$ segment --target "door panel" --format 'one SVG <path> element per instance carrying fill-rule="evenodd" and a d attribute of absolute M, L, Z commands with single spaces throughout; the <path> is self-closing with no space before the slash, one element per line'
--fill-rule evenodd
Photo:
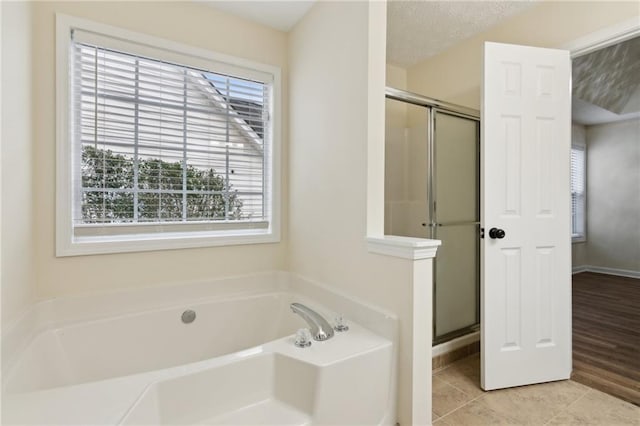
<path fill-rule="evenodd" d="M 571 370 L 571 290 L 569 165 L 570 149 L 570 64 L 568 52 L 556 50 L 485 42 L 482 115 L 481 211 L 485 237 L 482 243 L 481 326 L 482 342 L 482 387 L 486 390 L 569 378 Z M 505 231 L 504 238 L 489 238 L 490 228 L 499 228 Z"/>

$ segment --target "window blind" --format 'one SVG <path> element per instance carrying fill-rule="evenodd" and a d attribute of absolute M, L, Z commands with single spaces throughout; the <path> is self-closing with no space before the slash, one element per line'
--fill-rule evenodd
<path fill-rule="evenodd" d="M 572 225 L 572 237 L 584 237 L 585 233 L 585 183 L 586 179 L 585 172 L 585 148 L 581 146 L 573 146 L 571 149 L 571 199 Z"/>
<path fill-rule="evenodd" d="M 72 125 L 74 145 L 74 228 L 83 228 L 77 235 L 105 234 L 136 233 L 141 229 L 176 232 L 180 223 L 191 223 L 186 229 L 215 229 L 212 224 L 220 223 L 223 229 L 229 229 L 230 223 L 239 228 L 268 227 L 266 172 L 268 165 L 270 86 L 266 83 L 119 51 L 84 42 L 72 41 Z M 198 228 L 197 223 L 206 224 L 204 228 Z"/>

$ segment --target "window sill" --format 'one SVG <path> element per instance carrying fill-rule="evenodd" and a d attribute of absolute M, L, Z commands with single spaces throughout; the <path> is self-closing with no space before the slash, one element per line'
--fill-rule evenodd
<path fill-rule="evenodd" d="M 192 233 L 180 232 L 142 235 L 138 234 L 129 235 L 108 236 L 76 237 L 68 241 L 59 242 L 56 251 L 56 256 L 59 257 L 123 253 L 168 250 L 191 248 L 217 247 L 224 246 L 269 243 L 276 243 L 280 241 L 280 235 L 272 230 L 258 229 L 250 229 L 248 230 L 221 231 Z"/>

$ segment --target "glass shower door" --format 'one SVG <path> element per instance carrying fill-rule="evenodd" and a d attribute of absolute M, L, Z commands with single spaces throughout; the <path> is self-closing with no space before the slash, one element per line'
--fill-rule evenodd
<path fill-rule="evenodd" d="M 385 234 L 437 239 L 442 240 L 434 262 L 434 344 L 468 333 L 479 325 L 479 122 L 475 115 L 466 115 L 464 107 L 444 110 L 430 100 L 411 93 L 394 90 L 386 99 L 385 171 Z"/>
<path fill-rule="evenodd" d="M 392 99 L 386 99 L 385 169 L 385 234 L 425 238 L 430 238 L 429 230 L 426 226 L 428 203 L 427 199 L 428 153 L 428 145 L 430 108 L 428 108 Z"/>
<path fill-rule="evenodd" d="M 441 240 L 442 244 L 435 259 L 434 270 L 434 343 L 445 341 L 457 336 L 467 333 L 479 324 L 479 124 L 477 120 L 433 109 L 433 139 L 431 157 L 432 175 L 430 205 L 430 225 L 432 238 Z"/>

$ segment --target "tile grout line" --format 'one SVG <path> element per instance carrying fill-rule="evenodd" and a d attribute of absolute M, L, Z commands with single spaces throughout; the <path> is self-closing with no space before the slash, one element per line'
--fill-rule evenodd
<path fill-rule="evenodd" d="M 465 391 L 459 388 L 453 384 L 442 378 L 438 377 L 438 379 L 442 381 L 446 384 L 461 392 L 466 395 L 471 396 L 470 394 L 469 394 Z M 483 392 L 485 392 L 484 390 Z"/>
<path fill-rule="evenodd" d="M 448 364 L 435 370 L 432 370 L 432 373 L 435 374 L 439 373 L 443 371 L 447 370 L 455 365 L 456 362 Z"/>
<path fill-rule="evenodd" d="M 483 390 L 483 393 L 469 400 L 463 404 L 456 408 L 443 415 L 439 416 L 437 420 L 445 417 L 453 413 L 479 398 L 485 395 L 488 392 Z M 440 380 L 446 384 L 457 390 L 465 395 L 472 396 L 456 386 L 443 378 L 437 377 Z M 438 373 L 447 369 L 454 366 L 457 363 L 455 362 L 438 371 Z M 436 377 L 435 373 L 432 377 L 432 381 Z M 468 378 L 465 374 L 461 372 L 461 374 Z M 432 400 L 432 412 L 433 410 L 433 398 Z"/>
<path fill-rule="evenodd" d="M 439 420 L 444 418 L 457 411 L 471 403 L 480 398 L 484 396 L 485 396 L 486 392 L 484 393 L 479 395 L 466 402 L 460 406 L 441 416 L 440 415 L 438 419 L 435 420 Z"/>
<path fill-rule="evenodd" d="M 564 407 L 558 413 L 551 417 L 548 421 L 544 423 L 544 426 L 548 425 L 551 421 L 566 411 L 572 406 L 577 403 L 594 390 L 590 388 L 585 391 L 586 392 L 575 400 Z M 483 393 L 475 397 L 456 408 L 450 411 L 445 414 L 439 416 L 436 420 L 437 421 L 446 417 L 463 408 L 473 402 L 487 395 L 491 391 L 483 391 Z M 439 378 L 441 380 L 445 383 L 457 390 L 467 395 L 468 394 L 454 385 L 450 383 L 443 379 Z"/>
<path fill-rule="evenodd" d="M 574 401 L 569 404 L 548 420 L 543 426 L 549 425 L 553 420 L 561 414 L 569 410 L 570 407 L 577 403 L 584 398 L 590 393 L 593 391 L 589 388 L 583 395 L 579 397 Z"/>

